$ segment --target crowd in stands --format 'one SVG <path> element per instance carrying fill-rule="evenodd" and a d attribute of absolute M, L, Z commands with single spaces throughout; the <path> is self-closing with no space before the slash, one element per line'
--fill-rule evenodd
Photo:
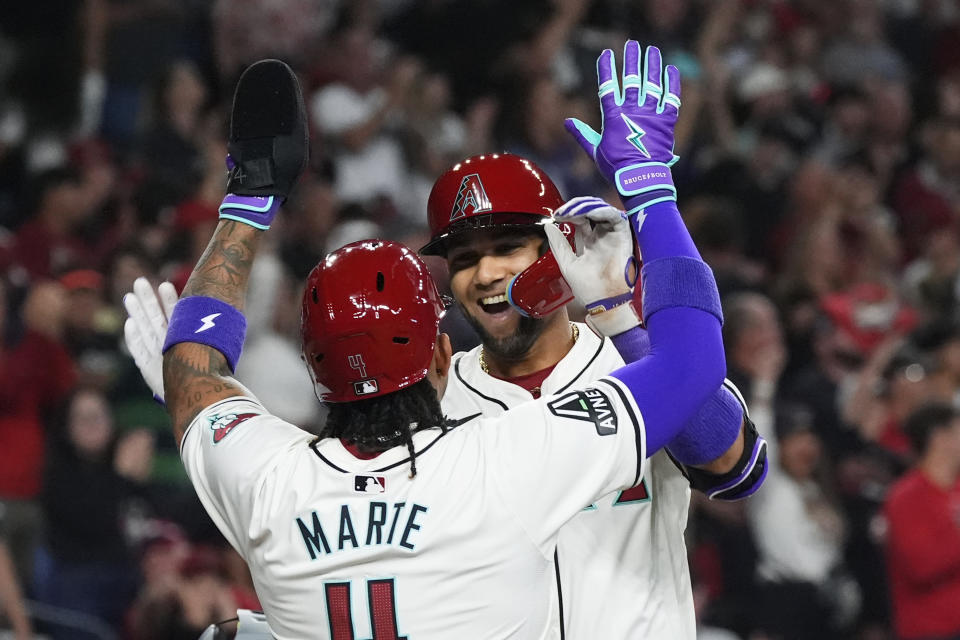
<path fill-rule="evenodd" d="M 694 495 L 688 538 L 701 638 L 750 640 L 960 638 L 960 371 L 960 4 L 953 0 L 58 0 L 20 3 L 0 21 L 0 614 L 16 638 L 195 639 L 207 625 L 258 603 L 244 564 L 215 531 L 188 484 L 166 419 L 123 348 L 123 297 L 139 274 L 182 287 L 214 228 L 225 181 L 226 131 L 233 86 L 245 66 L 266 56 L 284 59 L 300 74 L 311 122 L 311 166 L 269 234 L 250 281 L 247 342 L 236 374 L 275 414 L 313 431 L 325 419 L 299 356 L 299 287 L 320 256 L 356 239 L 386 236 L 418 249 L 426 240 L 426 201 L 434 179 L 448 166 L 472 154 L 510 150 L 538 163 L 568 198 L 589 194 L 619 201 L 563 128 L 563 118 L 576 116 L 599 129 L 594 62 L 600 49 L 620 47 L 627 36 L 659 47 L 684 78 L 674 174 L 686 223 L 719 282 L 724 304 L 728 375 L 744 392 L 753 421 L 770 442 L 771 469 L 763 491 L 744 503 L 721 504 Z M 458 349 L 473 347 L 477 339 L 455 311 L 445 321 Z M 429 262 L 442 287 L 446 275 L 443 263 Z"/>

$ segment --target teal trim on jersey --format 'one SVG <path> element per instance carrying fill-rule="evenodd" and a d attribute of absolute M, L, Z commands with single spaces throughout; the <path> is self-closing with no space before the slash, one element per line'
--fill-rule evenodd
<path fill-rule="evenodd" d="M 598 507 L 596 503 L 594 503 L 582 509 L 582 511 L 585 511 L 596 510 Z"/>

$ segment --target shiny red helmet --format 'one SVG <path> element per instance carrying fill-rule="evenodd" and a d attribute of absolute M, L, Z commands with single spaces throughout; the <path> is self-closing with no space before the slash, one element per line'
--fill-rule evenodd
<path fill-rule="evenodd" d="M 429 271 L 417 254 L 400 243 L 378 240 L 364 240 L 347 245 L 330 254 L 312 270 L 308 277 L 303 299 L 301 321 L 302 349 L 318 398 L 327 402 L 346 402 L 375 397 L 397 391 L 425 379 L 433 355 L 444 304 Z"/>
<path fill-rule="evenodd" d="M 435 183 L 428 200 L 428 217 L 431 239 L 419 252 L 424 255 L 446 255 L 449 238 L 466 230 L 495 226 L 527 226 L 541 223 L 565 202 L 558 189 L 544 171 L 531 161 L 509 153 L 495 153 L 473 156 L 456 164 L 441 175 Z"/>

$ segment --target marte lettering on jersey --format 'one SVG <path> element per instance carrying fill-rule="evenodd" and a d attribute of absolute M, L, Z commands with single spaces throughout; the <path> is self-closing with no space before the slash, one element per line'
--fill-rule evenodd
<path fill-rule="evenodd" d="M 420 530 L 422 524 L 416 519 L 428 511 L 427 507 L 414 503 L 408 506 L 405 502 L 390 503 L 379 501 L 372 501 L 368 503 L 342 504 L 337 517 L 326 515 L 324 520 L 315 510 L 304 518 L 297 517 L 296 522 L 308 553 L 312 560 L 323 554 L 327 555 L 348 549 L 386 544 L 393 544 L 413 552 L 416 544 L 416 532 Z"/>

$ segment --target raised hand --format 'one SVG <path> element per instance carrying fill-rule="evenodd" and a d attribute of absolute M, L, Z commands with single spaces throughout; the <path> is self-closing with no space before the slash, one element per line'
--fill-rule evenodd
<path fill-rule="evenodd" d="M 164 393 L 161 349 L 167 333 L 168 323 L 178 299 L 174 286 L 169 282 L 161 283 L 155 293 L 153 287 L 146 278 L 140 277 L 134 281 L 134 291 L 125 295 L 123 301 L 129 316 L 124 326 L 124 334 L 126 345 L 143 377 L 158 402 L 164 403 Z"/>
<path fill-rule="evenodd" d="M 638 273 L 638 266 L 633 254 L 633 242 L 630 227 L 623 212 L 598 198 L 580 197 L 567 202 L 554 213 L 554 222 L 571 224 L 574 228 L 576 252 L 571 246 L 563 232 L 553 224 L 544 227 L 552 251 L 563 275 L 573 293 L 588 310 L 588 324 L 602 335 L 614 335 L 640 323 L 630 304 Z M 615 316 L 621 320 L 608 327 Z"/>
<path fill-rule="evenodd" d="M 643 75 L 640 74 L 640 47 L 637 41 L 630 40 L 625 44 L 622 82 L 618 79 L 613 50 L 604 50 L 597 60 L 598 88 L 602 117 L 602 127 L 599 133 L 578 119 L 570 118 L 565 121 L 566 128 L 593 159 L 601 174 L 616 187 L 630 214 L 658 202 L 677 199 L 670 168 L 679 159 L 674 153 L 674 131 L 680 107 L 680 77 L 678 69 L 672 65 L 663 66 L 659 49 L 653 46 L 647 47 L 643 62 Z"/>

